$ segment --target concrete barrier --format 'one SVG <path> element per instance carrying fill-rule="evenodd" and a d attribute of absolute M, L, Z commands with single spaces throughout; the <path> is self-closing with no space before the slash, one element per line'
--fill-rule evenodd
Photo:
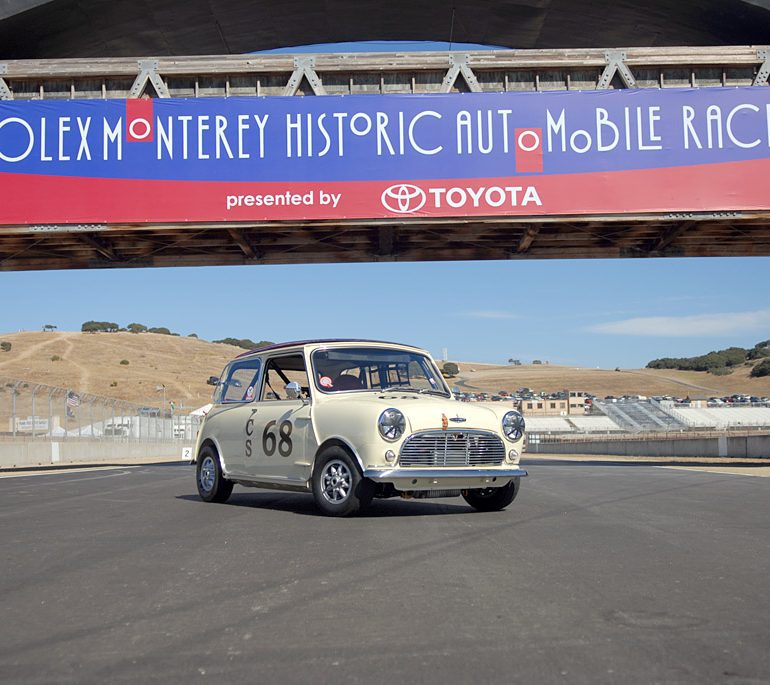
<path fill-rule="evenodd" d="M 182 458 L 183 448 L 188 444 L 179 442 L 95 441 L 69 439 L 61 442 L 37 441 L 18 441 L 0 442 L 0 469 L 40 466 L 82 464 L 119 463 L 133 463 L 158 459 Z"/>
<path fill-rule="evenodd" d="M 659 457 L 714 457 L 770 459 L 770 435 L 750 435 L 734 436 L 724 435 L 722 436 L 641 440 L 639 439 L 627 440 L 619 439 L 588 441 L 539 442 L 527 446 L 527 454 L 582 454 Z"/>

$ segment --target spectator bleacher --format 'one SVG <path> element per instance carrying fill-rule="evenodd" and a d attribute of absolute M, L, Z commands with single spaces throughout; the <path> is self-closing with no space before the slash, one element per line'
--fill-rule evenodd
<path fill-rule="evenodd" d="M 552 433 L 557 432 L 561 433 L 574 431 L 574 428 L 565 418 L 553 416 L 525 416 L 526 428 L 527 433 Z"/>
<path fill-rule="evenodd" d="M 738 428 L 742 426 L 751 427 L 761 427 L 770 426 L 770 407 L 699 407 L 673 404 L 667 407 L 671 415 L 679 419 L 689 427 L 696 428 L 711 428 L 718 429 L 734 427 Z"/>
<path fill-rule="evenodd" d="M 662 409 L 658 405 L 647 400 L 637 400 L 614 403 L 606 402 L 596 402 L 597 407 L 625 430 L 636 432 L 655 432 L 675 430 L 681 430 L 689 426 L 675 415 Z"/>
<path fill-rule="evenodd" d="M 624 429 L 607 416 L 598 415 L 578 416 L 569 415 L 569 422 L 573 424 L 578 431 L 587 433 L 598 432 L 623 432 Z"/>

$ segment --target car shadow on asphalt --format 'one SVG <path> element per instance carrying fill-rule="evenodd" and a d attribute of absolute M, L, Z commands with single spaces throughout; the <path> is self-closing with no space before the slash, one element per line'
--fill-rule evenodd
<path fill-rule="evenodd" d="M 355 518 L 378 518 L 428 516 L 440 516 L 475 513 L 473 509 L 460 498 L 452 498 L 453 503 L 458 500 L 463 504 L 448 503 L 450 501 L 422 500 L 403 500 L 398 497 L 385 500 L 374 500 L 365 512 L 355 515 Z M 271 492 L 269 493 L 234 493 L 224 505 L 281 511 L 307 516 L 321 517 L 325 516 L 316 508 L 311 494 Z M 196 495 L 177 495 L 176 499 L 206 504 Z"/>

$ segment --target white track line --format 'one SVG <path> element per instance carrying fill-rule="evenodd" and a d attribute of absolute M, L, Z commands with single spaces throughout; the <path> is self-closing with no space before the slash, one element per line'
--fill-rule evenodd
<path fill-rule="evenodd" d="M 665 469 L 680 471 L 695 471 L 703 473 L 709 473 L 715 475 L 728 475 L 754 477 L 770 477 L 768 474 L 758 473 L 730 471 L 686 466 L 654 466 L 654 468 Z"/>
<path fill-rule="evenodd" d="M 97 471 L 106 471 L 126 469 L 132 469 L 141 468 L 142 465 L 122 465 L 120 466 L 114 466 L 92 467 L 73 469 L 65 469 L 47 470 L 32 472 L 18 473 L 4 473 L 0 474 L 0 479 L 19 478 L 41 476 L 61 475 L 81 473 Z"/>

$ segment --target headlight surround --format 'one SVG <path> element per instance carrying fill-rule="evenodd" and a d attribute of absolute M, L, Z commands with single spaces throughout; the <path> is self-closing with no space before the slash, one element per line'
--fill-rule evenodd
<path fill-rule="evenodd" d="M 388 408 L 382 412 L 378 419 L 378 426 L 381 437 L 389 442 L 393 442 L 397 440 L 404 434 L 406 427 L 406 423 L 404 415 L 397 409 L 393 408 Z"/>
<path fill-rule="evenodd" d="M 523 436 L 525 429 L 525 421 L 523 415 L 517 411 L 510 411 L 505 414 L 502 420 L 502 429 L 507 439 L 514 442 L 518 440 Z"/>

